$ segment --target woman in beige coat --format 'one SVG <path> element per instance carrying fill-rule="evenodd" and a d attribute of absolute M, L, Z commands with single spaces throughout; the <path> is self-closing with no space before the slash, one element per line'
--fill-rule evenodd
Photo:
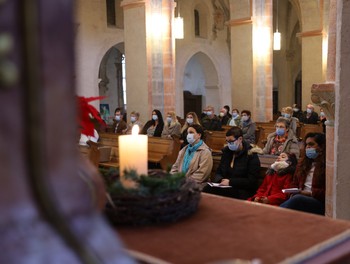
<path fill-rule="evenodd" d="M 187 132 L 187 140 L 189 144 L 180 150 L 176 161 L 173 165 L 170 173 L 176 173 L 181 172 L 185 173 L 187 177 L 194 179 L 198 183 L 204 185 L 208 180 L 210 176 L 213 164 L 212 156 L 210 148 L 203 142 L 202 138 L 204 134 L 204 130 L 201 126 L 197 124 L 193 124 L 188 127 Z"/>
<path fill-rule="evenodd" d="M 298 159 L 299 158 L 300 152 L 298 141 L 292 130 L 289 127 L 289 120 L 283 117 L 277 119 L 275 126 L 277 131 L 269 134 L 267 138 L 267 142 L 263 150 L 264 154 L 269 154 L 279 156 L 282 152 L 289 153 L 294 153 Z"/>

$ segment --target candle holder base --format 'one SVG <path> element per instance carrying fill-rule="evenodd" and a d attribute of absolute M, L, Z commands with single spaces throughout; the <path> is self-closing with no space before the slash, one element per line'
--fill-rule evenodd
<path fill-rule="evenodd" d="M 138 189 L 121 190 L 122 186 L 118 185 L 118 190 L 109 192 L 111 200 L 105 208 L 105 212 L 110 222 L 114 225 L 148 225 L 175 222 L 191 215 L 197 211 L 201 193 L 200 186 L 193 180 L 186 177 L 183 174 L 171 175 L 165 172 L 157 170 L 150 170 L 148 176 L 142 176 L 137 180 L 138 184 Z"/>

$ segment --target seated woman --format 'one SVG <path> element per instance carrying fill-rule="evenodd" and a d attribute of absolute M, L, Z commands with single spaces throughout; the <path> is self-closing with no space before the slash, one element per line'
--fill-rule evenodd
<path fill-rule="evenodd" d="M 288 199 L 288 194 L 283 193 L 281 189 L 287 189 L 291 184 L 296 167 L 297 163 L 297 159 L 295 155 L 290 153 L 286 153 L 282 152 L 277 158 L 276 160 L 267 171 L 266 175 L 263 182 L 257 191 L 255 195 L 247 200 L 259 203 L 274 205 L 279 205 Z"/>
<path fill-rule="evenodd" d="M 227 125 L 232 126 L 239 126 L 241 121 L 241 118 L 239 114 L 239 110 L 237 109 L 233 109 L 232 112 L 232 117 L 229 121 L 229 124 Z"/>
<path fill-rule="evenodd" d="M 189 144 L 180 150 L 176 161 L 173 165 L 170 173 L 185 172 L 187 177 L 194 179 L 197 183 L 201 184 L 206 183 L 209 178 L 212 169 L 213 163 L 211 151 L 207 145 L 203 142 L 202 138 L 204 134 L 204 130 L 199 124 L 193 124 L 188 127 L 187 132 L 187 140 Z"/>
<path fill-rule="evenodd" d="M 167 114 L 166 121 L 164 125 L 163 131 L 161 136 L 167 138 L 171 138 L 175 136 L 175 137 L 179 138 L 181 134 L 181 125 L 178 121 L 176 115 L 174 111 L 169 111 Z"/>
<path fill-rule="evenodd" d="M 251 112 L 248 110 L 243 110 L 241 113 L 241 123 L 240 125 L 242 129 L 243 135 L 243 139 L 250 143 L 251 144 L 255 144 L 255 136 L 256 124 L 252 121 L 251 116 Z"/>
<path fill-rule="evenodd" d="M 305 143 L 304 154 L 299 162 L 294 176 L 292 185 L 289 187 L 294 187 L 299 189 L 298 193 L 290 197 L 290 199 L 280 205 L 281 207 L 317 214 L 324 215 L 325 209 L 325 186 L 326 182 L 325 175 L 325 148 L 326 144 L 325 135 L 322 133 L 308 133 L 305 138 Z"/>
<path fill-rule="evenodd" d="M 156 109 L 155 108 L 152 112 L 152 119 L 148 121 L 147 122 L 144 126 L 140 134 L 147 134 L 148 136 L 161 137 L 162 132 L 164 127 L 164 123 L 162 115 L 160 111 Z"/>
<path fill-rule="evenodd" d="M 139 112 L 133 111 L 132 111 L 130 115 L 130 124 L 129 122 L 128 127 L 126 131 L 126 134 L 130 134 L 132 133 L 132 129 L 134 125 L 138 125 L 139 127 L 139 132 L 141 132 L 143 127 L 143 123 L 139 120 L 140 115 Z"/>
<path fill-rule="evenodd" d="M 188 144 L 187 137 L 187 130 L 190 125 L 196 124 L 200 125 L 200 123 L 196 113 L 194 112 L 188 112 L 186 116 L 186 119 L 184 124 L 182 128 L 181 129 L 181 134 L 180 138 L 181 148 L 182 148 Z"/>
<path fill-rule="evenodd" d="M 248 142 L 243 139 L 243 134 L 241 128 L 237 127 L 233 127 L 226 132 L 226 141 L 228 144 L 222 151 L 223 153 L 213 182 L 219 183 L 219 187 L 213 187 L 206 185 L 202 191 L 205 192 L 234 198 L 247 200 L 250 197 L 254 195 L 258 186 L 258 178 L 260 174 L 260 161 L 257 153 L 252 151 L 252 147 Z"/>
<path fill-rule="evenodd" d="M 262 151 L 266 154 L 275 155 L 279 155 L 283 152 L 290 153 L 294 153 L 298 159 L 299 158 L 300 150 L 299 151 L 298 141 L 293 132 L 289 128 L 289 121 L 283 117 L 279 117 L 276 121 L 276 131 L 268 135 L 266 144 Z"/>
<path fill-rule="evenodd" d="M 289 106 L 287 107 L 282 108 L 282 116 L 288 120 L 290 124 L 289 129 L 293 131 L 294 135 L 297 135 L 297 126 L 299 122 L 299 120 L 297 118 L 293 117 L 293 111 L 292 107 Z"/>

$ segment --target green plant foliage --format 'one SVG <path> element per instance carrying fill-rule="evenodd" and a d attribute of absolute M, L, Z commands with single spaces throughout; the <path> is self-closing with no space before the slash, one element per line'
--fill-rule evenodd
<path fill-rule="evenodd" d="M 134 196 L 134 195 L 147 197 L 148 196 L 155 196 L 164 194 L 168 194 L 170 192 L 178 191 L 181 186 L 185 180 L 185 173 L 170 174 L 166 172 L 162 172 L 158 171 L 156 173 L 152 173 L 152 172 L 148 175 L 137 175 L 136 171 L 131 170 L 124 173 L 126 179 L 134 181 L 137 183 L 137 188 L 125 188 L 122 184 L 118 177 L 113 176 L 113 172 L 106 172 L 104 175 L 105 179 L 109 177 L 109 185 L 107 185 L 108 191 L 111 195 L 127 195 Z M 112 176 L 113 180 L 110 180 Z"/>

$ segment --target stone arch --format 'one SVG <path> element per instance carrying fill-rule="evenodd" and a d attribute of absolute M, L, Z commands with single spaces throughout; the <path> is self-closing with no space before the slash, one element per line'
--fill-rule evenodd
<path fill-rule="evenodd" d="M 210 58 L 205 53 L 201 52 L 197 52 L 189 59 L 186 65 L 184 73 L 183 88 L 184 91 L 189 91 L 195 95 L 202 95 L 202 106 L 209 105 L 209 104 L 214 106 L 217 114 L 220 106 L 219 79 L 217 70 L 214 64 Z"/>
<path fill-rule="evenodd" d="M 122 64 L 125 59 L 124 54 L 124 43 L 118 43 L 107 50 L 102 59 L 100 63 L 98 75 L 99 81 L 98 85 L 99 89 L 99 96 L 103 96 L 107 97 L 99 102 L 105 106 L 108 105 L 109 111 L 109 117 L 106 113 L 103 117 L 106 122 L 110 122 L 113 115 L 114 109 L 118 107 L 125 109 L 124 92 L 124 84 L 122 76 L 123 68 Z M 106 112 L 104 111 L 101 108 L 101 112 Z"/>

